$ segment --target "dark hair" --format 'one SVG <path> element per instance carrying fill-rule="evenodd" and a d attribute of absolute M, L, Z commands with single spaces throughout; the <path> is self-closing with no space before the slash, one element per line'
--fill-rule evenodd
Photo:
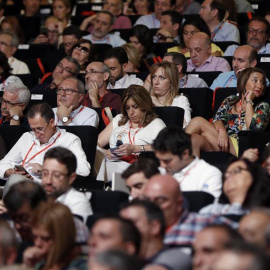
<path fill-rule="evenodd" d="M 63 35 L 62 33 L 63 36 L 68 35 L 74 35 L 78 40 L 82 37 L 82 33 L 79 27 L 75 25 L 69 25 L 71 26 L 67 26 L 63 31 Z"/>
<path fill-rule="evenodd" d="M 11 75 L 11 71 L 12 69 L 9 64 L 8 61 L 8 60 L 5 54 L 1 52 L 0 53 L 0 66 L 3 70 L 1 74 L 1 79 L 2 81 L 6 79 Z"/>
<path fill-rule="evenodd" d="M 258 59 L 258 54 L 257 49 L 256 51 L 253 47 L 249 46 L 252 48 L 250 52 L 250 54 L 248 58 L 250 63 L 254 62 L 253 61 Z"/>
<path fill-rule="evenodd" d="M 185 49 L 186 46 L 184 42 L 183 34 L 184 30 L 184 27 L 188 25 L 191 25 L 195 27 L 201 31 L 199 32 L 203 32 L 210 36 L 211 36 L 211 33 L 207 25 L 204 20 L 199 17 L 195 17 L 197 18 L 192 18 L 186 19 L 182 25 L 181 29 L 180 42 Z"/>
<path fill-rule="evenodd" d="M 60 163 L 66 166 L 66 167 L 68 171 L 68 175 L 70 175 L 76 171 L 77 165 L 77 161 L 76 157 L 71 151 L 66 148 L 62 147 L 58 146 L 60 147 L 54 147 L 50 149 L 46 152 L 44 157 L 44 161 L 47 159 L 55 159 Z"/>
<path fill-rule="evenodd" d="M 145 57 L 152 52 L 153 42 L 153 36 L 150 29 L 147 26 L 143 25 L 137 25 L 133 27 L 130 34 L 130 37 L 136 37 L 141 44 L 145 49 L 145 53 L 143 57 Z"/>
<path fill-rule="evenodd" d="M 164 54 L 164 58 L 166 56 L 172 56 L 172 60 L 175 65 L 180 65 L 182 66 L 182 70 L 181 73 L 186 74 L 187 66 L 187 61 L 185 56 L 184 55 L 184 54 L 176 52 L 169 52 Z"/>
<path fill-rule="evenodd" d="M 41 202 L 46 201 L 46 194 L 44 190 L 41 186 L 40 184 L 30 181 L 26 181 L 26 180 L 15 184 L 11 186 L 9 190 L 4 198 L 4 203 L 7 208 L 9 212 L 14 212 L 18 210 L 24 203 L 28 202 L 31 208 L 31 209 L 35 209 L 39 204 Z"/>
<path fill-rule="evenodd" d="M 40 114 L 41 118 L 42 117 L 48 124 L 50 120 L 55 118 L 54 112 L 53 111 L 51 107 L 48 103 L 39 103 L 34 105 L 28 110 L 27 117 L 28 118 L 32 119 L 38 114 Z"/>
<path fill-rule="evenodd" d="M 147 217 L 148 222 L 150 222 L 154 220 L 158 220 L 159 223 L 161 228 L 160 229 L 159 235 L 163 238 L 165 234 L 166 224 L 164 216 L 162 211 L 159 206 L 155 203 L 148 200 L 145 200 L 135 199 L 133 200 L 125 205 L 124 205 L 122 209 L 125 209 L 131 207 L 139 207 L 143 208 Z"/>
<path fill-rule="evenodd" d="M 154 111 L 153 106 L 152 100 L 149 93 L 148 92 L 143 86 L 133 84 L 128 87 L 124 92 L 122 97 L 122 101 L 121 110 L 122 118 L 119 122 L 119 126 L 126 124 L 129 119 L 126 109 L 126 105 L 128 100 L 132 98 L 135 103 L 141 110 L 145 112 L 144 118 L 142 120 L 141 125 L 144 127 L 148 125 L 150 123 L 157 117 Z"/>
<path fill-rule="evenodd" d="M 135 248 L 135 254 L 138 255 L 140 250 L 141 240 L 140 232 L 139 231 L 136 227 L 132 221 L 128 220 L 123 218 L 118 215 L 107 215 L 97 219 L 97 220 L 93 226 L 99 221 L 102 220 L 113 220 L 118 222 L 119 224 L 119 231 L 122 238 L 123 242 L 130 242 L 134 244 Z"/>
<path fill-rule="evenodd" d="M 174 155 L 176 155 L 180 158 L 182 158 L 182 155 L 185 150 L 188 149 L 190 155 L 192 154 L 191 137 L 190 135 L 184 132 L 181 128 L 175 127 L 167 127 L 162 130 L 161 130 L 156 138 L 153 143 L 153 147 L 155 151 L 163 152 L 170 152 Z"/>
<path fill-rule="evenodd" d="M 125 179 L 129 178 L 133 174 L 142 172 L 146 178 L 150 179 L 149 178 L 156 174 L 159 174 L 158 166 L 157 162 L 152 159 L 148 158 L 141 158 L 135 162 L 128 167 L 122 174 L 121 177 Z"/>
<path fill-rule="evenodd" d="M 128 57 L 126 52 L 124 48 L 120 47 L 115 47 L 106 52 L 106 53 L 104 57 L 104 62 L 106 59 L 115 58 L 116 58 L 120 64 L 121 65 L 128 63 Z"/>
<path fill-rule="evenodd" d="M 258 17 L 253 17 L 248 23 L 248 28 L 249 28 L 250 23 L 254 21 L 257 21 L 262 23 L 265 24 L 266 28 L 266 35 L 269 36 L 270 34 L 270 24 L 264 17 L 256 16 Z"/>
<path fill-rule="evenodd" d="M 218 10 L 218 18 L 220 22 L 223 21 L 226 11 L 226 8 L 223 2 L 221 1 L 223 0 L 212 0 L 212 3 L 211 1 L 210 6 L 211 10 L 216 9 Z"/>
<path fill-rule="evenodd" d="M 179 36 L 181 32 L 182 18 L 182 17 L 180 13 L 174 10 L 167 10 L 163 12 L 162 11 L 162 16 L 166 15 L 170 16 L 172 24 L 174 25 L 175 24 L 179 24 L 178 33 Z"/>
<path fill-rule="evenodd" d="M 232 21 L 237 22 L 237 14 L 238 16 L 237 6 L 235 0 L 222 0 L 223 3 L 226 9 L 229 13 L 228 20 Z"/>
<path fill-rule="evenodd" d="M 74 72 L 75 75 L 78 75 L 80 72 L 80 65 L 78 61 L 76 61 L 78 60 L 70 56 L 65 56 L 64 58 L 59 61 L 59 63 L 64 59 L 65 59 L 69 62 L 75 64 L 76 68 Z"/>

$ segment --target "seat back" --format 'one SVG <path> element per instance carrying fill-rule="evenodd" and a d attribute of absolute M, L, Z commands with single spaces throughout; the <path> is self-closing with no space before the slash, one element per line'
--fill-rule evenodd
<path fill-rule="evenodd" d="M 233 45 L 238 45 L 240 44 L 234 41 L 214 41 L 214 45 L 215 43 L 219 48 L 220 46 L 220 49 L 224 52 L 225 52 L 228 46 Z"/>
<path fill-rule="evenodd" d="M 57 107 L 57 95 L 55 90 L 48 89 L 40 91 L 41 90 L 33 90 L 35 89 L 31 90 L 31 94 L 30 101 L 28 106 L 29 108 L 32 106 L 41 102 L 45 102 L 49 104 L 52 108 Z"/>
<path fill-rule="evenodd" d="M 154 46 L 153 53 L 156 55 L 161 57 L 162 59 L 164 55 L 164 54 L 168 52 L 166 51 L 170 48 L 174 47 L 178 45 L 176 42 L 161 42 L 159 43 L 155 43 Z"/>
<path fill-rule="evenodd" d="M 112 178 L 112 190 L 115 191 L 121 191 L 126 193 L 129 194 L 129 191 L 126 185 L 125 180 L 121 177 L 121 173 L 113 173 Z"/>
<path fill-rule="evenodd" d="M 200 72 L 199 72 L 193 71 L 195 72 L 187 72 L 187 74 L 191 74 L 193 76 L 198 77 L 202 79 L 206 82 L 208 86 L 211 86 L 213 82 L 218 76 L 218 75 L 223 72 L 218 71 Z"/>
<path fill-rule="evenodd" d="M 104 52 L 105 52 L 111 49 L 112 47 L 112 45 L 108 44 L 93 44 L 91 48 L 92 48 L 92 50 L 93 60 L 103 62 L 104 60 Z"/>
<path fill-rule="evenodd" d="M 154 110 L 160 119 L 162 119 L 166 126 L 174 126 L 183 127 L 184 111 L 184 109 L 179 107 L 169 106 L 167 107 L 154 107 Z"/>
<path fill-rule="evenodd" d="M 35 75 L 31 74 L 16 74 L 16 76 L 20 78 L 24 84 L 25 85 L 30 89 L 36 85 L 38 84 L 38 79 Z"/>

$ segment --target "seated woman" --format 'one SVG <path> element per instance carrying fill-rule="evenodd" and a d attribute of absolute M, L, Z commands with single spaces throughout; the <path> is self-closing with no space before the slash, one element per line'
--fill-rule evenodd
<path fill-rule="evenodd" d="M 166 62 L 157 63 L 152 65 L 151 70 L 151 96 L 154 106 L 174 106 L 182 108 L 185 110 L 184 117 L 183 128 L 190 122 L 191 118 L 191 110 L 190 105 L 188 99 L 184 96 L 179 94 L 179 77 L 178 70 L 175 64 Z"/>
<path fill-rule="evenodd" d="M 210 36 L 211 36 L 210 30 L 209 29 L 205 22 L 201 18 L 197 18 L 195 19 L 188 19 L 183 23 L 180 38 L 180 45 L 175 47 L 170 48 L 169 47 L 168 52 L 179 52 L 185 55 L 185 57 L 190 57 L 189 46 L 189 42 L 192 36 L 198 32 L 203 32 Z M 211 43 L 211 55 L 214 56 L 221 56 L 223 55 L 223 51 L 217 46 L 213 43 Z"/>
<path fill-rule="evenodd" d="M 80 65 L 80 73 L 85 73 L 85 70 L 88 64 L 91 62 L 92 58 L 91 47 L 92 45 L 90 41 L 89 40 L 81 39 L 78 43 L 73 46 L 71 50 L 71 57 L 75 58 L 79 63 Z"/>
<path fill-rule="evenodd" d="M 238 132 L 241 130 L 248 130 L 261 131 L 265 129 L 269 121 L 269 104 L 264 101 L 266 85 L 266 78 L 265 74 L 261 69 L 255 68 L 247 68 L 240 73 L 238 77 L 237 86 L 238 95 L 233 95 L 228 97 L 223 101 L 214 118 L 213 119 L 213 125 L 205 119 L 200 117 L 197 117 L 191 120 L 191 121 L 185 131 L 192 136 L 193 153 L 199 156 L 201 151 L 220 151 L 229 152 L 237 156 L 238 154 Z"/>
<path fill-rule="evenodd" d="M 123 14 L 126 15 L 147 15 L 152 13 L 153 11 L 154 1 L 152 0 L 133 0 L 129 1 L 125 1 L 124 3 Z"/>
<path fill-rule="evenodd" d="M 80 249 L 76 245 L 75 241 L 76 235 L 76 231 L 74 219 L 68 207 L 60 203 L 48 203 L 42 202 L 35 210 L 31 221 L 33 238 L 34 240 L 34 246 L 27 248 L 23 255 L 23 261 L 26 266 L 30 267 L 34 267 L 34 269 L 76 269 L 87 270 L 87 260 L 79 256 Z"/>
<path fill-rule="evenodd" d="M 128 58 L 128 63 L 126 66 L 124 71 L 128 73 L 129 72 L 139 72 L 140 63 L 140 59 L 139 55 L 137 51 L 134 47 L 134 46 L 128 43 L 126 43 L 121 46 L 126 51 Z"/>
<path fill-rule="evenodd" d="M 207 206 L 200 210 L 200 213 L 207 214 L 230 214 L 243 215 L 250 211 L 251 207 L 268 207 L 270 202 L 270 178 L 266 170 L 255 163 L 253 163 L 246 159 L 235 160 L 229 164 L 223 176 L 224 180 L 223 189 L 225 196 L 220 198 L 220 203 L 215 203 Z"/>
<path fill-rule="evenodd" d="M 132 163 L 138 158 L 138 154 L 145 151 L 152 151 L 152 148 L 151 144 L 158 134 L 165 126 L 164 122 L 155 115 L 151 98 L 148 92 L 141 86 L 132 85 L 123 93 L 122 101 L 121 114 L 117 115 L 109 125 L 99 134 L 98 141 L 98 145 L 103 154 L 106 159 L 101 163 L 97 178 L 98 180 L 111 181 L 112 173 L 117 172 L 121 173 Z M 108 144 L 110 145 L 110 149 L 103 148 Z"/>

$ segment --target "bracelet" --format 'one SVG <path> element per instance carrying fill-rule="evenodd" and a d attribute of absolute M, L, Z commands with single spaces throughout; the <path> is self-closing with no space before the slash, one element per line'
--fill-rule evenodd
<path fill-rule="evenodd" d="M 254 103 L 254 102 L 250 100 L 247 100 L 246 103 L 246 104 L 250 103 L 253 107 Z"/>
<path fill-rule="evenodd" d="M 141 152 L 145 152 L 145 150 L 144 145 L 141 145 Z"/>

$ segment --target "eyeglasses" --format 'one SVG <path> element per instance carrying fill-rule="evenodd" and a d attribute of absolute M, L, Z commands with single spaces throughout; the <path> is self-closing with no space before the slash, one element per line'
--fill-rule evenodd
<path fill-rule="evenodd" d="M 72 95 L 74 93 L 80 93 L 79 91 L 69 88 L 58 88 L 56 91 L 56 93 L 59 95 L 63 95 L 61 94 L 65 93 L 65 95 Z"/>
<path fill-rule="evenodd" d="M 34 133 L 45 134 L 45 131 L 49 124 L 48 122 L 46 126 L 42 128 L 43 127 L 37 128 L 31 128 L 31 129 Z"/>
<path fill-rule="evenodd" d="M 76 74 L 74 72 L 73 73 L 69 67 L 64 67 L 62 63 L 58 63 L 60 64 L 57 64 L 57 67 L 75 76 Z"/>
<path fill-rule="evenodd" d="M 232 170 L 228 171 L 225 172 L 225 176 L 228 175 L 233 175 L 241 173 L 243 171 L 250 171 L 248 169 L 240 167 L 238 167 Z"/>
<path fill-rule="evenodd" d="M 10 107 L 15 106 L 23 103 L 17 102 L 13 102 L 15 103 L 5 100 L 4 98 L 0 98 L 0 103 L 4 104 L 4 103 L 8 106 Z"/>
<path fill-rule="evenodd" d="M 94 74 L 101 73 L 102 74 L 106 72 L 102 71 L 97 71 L 93 69 L 88 69 L 90 70 L 85 70 L 85 74 L 87 75 L 88 74 Z"/>
<path fill-rule="evenodd" d="M 89 49 L 88 48 L 84 46 L 79 45 L 74 48 L 78 50 L 79 50 L 83 53 L 89 53 Z"/>
<path fill-rule="evenodd" d="M 54 34 L 55 35 L 59 33 L 57 30 L 49 30 L 48 28 L 48 33 Z"/>
<path fill-rule="evenodd" d="M 267 32 L 264 30 L 257 29 L 249 28 L 248 31 L 248 33 L 252 34 L 261 35 L 265 34 Z"/>
<path fill-rule="evenodd" d="M 67 174 L 58 171 L 54 171 L 50 172 L 47 170 L 42 170 L 41 173 L 42 178 L 50 178 L 54 181 L 59 181 L 63 179 L 64 177 L 68 176 L 68 173 L 65 173 Z"/>
<path fill-rule="evenodd" d="M 13 45 L 5 43 L 6 42 L 0 41 L 0 45 L 7 46 L 8 47 L 13 46 Z"/>

